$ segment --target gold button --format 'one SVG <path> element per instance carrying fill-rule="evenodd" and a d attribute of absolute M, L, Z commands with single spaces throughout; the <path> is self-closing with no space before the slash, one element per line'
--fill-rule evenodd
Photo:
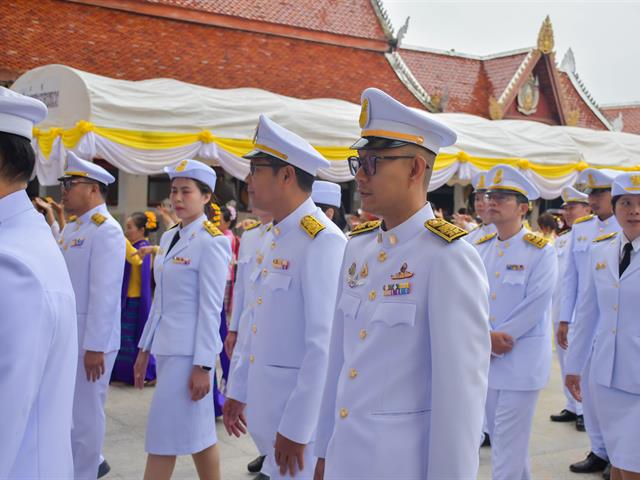
<path fill-rule="evenodd" d="M 276 247 L 276 242 L 274 241 L 272 241 L 271 245 L 271 249 L 275 249 Z"/>
<path fill-rule="evenodd" d="M 275 235 L 279 235 L 280 233 L 280 229 L 277 227 L 274 228 L 274 233 Z"/>
<path fill-rule="evenodd" d="M 382 251 L 378 254 L 378 260 L 379 262 L 383 262 L 387 259 L 387 255 L 386 252 Z"/>
<path fill-rule="evenodd" d="M 266 276 L 268 272 L 266 268 L 265 267 L 262 271 L 262 276 L 264 277 Z"/>
<path fill-rule="evenodd" d="M 359 333 L 359 336 L 361 340 L 363 340 L 365 339 L 367 335 L 367 331 L 365 329 L 361 329 Z"/>
<path fill-rule="evenodd" d="M 255 334 L 257 333 L 257 326 L 254 324 L 252 327 L 252 333 Z"/>
<path fill-rule="evenodd" d="M 341 408 L 340 411 L 340 417 L 344 419 L 345 418 L 347 417 L 349 412 L 348 411 L 346 408 Z"/>
<path fill-rule="evenodd" d="M 350 369 L 349 377 L 352 379 L 356 378 L 358 374 L 357 370 L 355 368 L 351 368 L 353 369 Z"/>
<path fill-rule="evenodd" d="M 257 300 L 257 304 L 260 305 L 263 303 L 262 297 L 258 297 Z"/>
<path fill-rule="evenodd" d="M 497 296 L 496 293 L 492 293 L 491 295 L 491 299 L 494 300 L 495 300 Z"/>
<path fill-rule="evenodd" d="M 397 236 L 395 234 L 391 234 L 389 238 L 390 244 L 392 245 L 396 245 L 398 241 Z"/>
<path fill-rule="evenodd" d="M 504 253 L 503 251 L 499 251 L 498 254 L 499 257 L 501 257 L 505 254 Z"/>
<path fill-rule="evenodd" d="M 374 301 L 376 298 L 376 292 L 377 291 L 373 290 L 369 292 L 369 296 L 368 296 L 370 301 Z"/>
<path fill-rule="evenodd" d="M 254 355 L 250 355 L 249 359 L 250 363 L 254 363 L 255 359 Z"/>
<path fill-rule="evenodd" d="M 510 244 L 508 241 L 504 243 L 505 248 L 507 248 L 511 245 Z"/>
<path fill-rule="evenodd" d="M 496 278 L 500 277 L 500 272 L 495 272 L 495 276 Z"/>

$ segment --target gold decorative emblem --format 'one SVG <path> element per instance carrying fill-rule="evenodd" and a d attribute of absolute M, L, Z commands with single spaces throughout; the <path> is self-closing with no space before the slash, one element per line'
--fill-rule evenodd
<path fill-rule="evenodd" d="M 554 46 L 554 37 L 553 28 L 549 16 L 547 15 L 540 29 L 537 41 L 537 47 L 540 52 L 547 55 L 553 52 Z"/>
<path fill-rule="evenodd" d="M 530 74 L 518 93 L 517 98 L 517 110 L 524 115 L 531 115 L 536 113 L 539 100 L 539 79 Z"/>
<path fill-rule="evenodd" d="M 502 105 L 495 97 L 491 96 L 489 100 L 489 115 L 492 120 L 499 120 L 503 118 L 504 114 Z"/>
<path fill-rule="evenodd" d="M 493 181 L 493 184 L 501 184 L 503 180 L 503 171 L 502 169 L 498 169 L 495 174 Z"/>
<path fill-rule="evenodd" d="M 595 188 L 596 186 L 596 182 L 594 177 L 592 173 L 588 174 L 588 186 L 591 188 Z"/>
<path fill-rule="evenodd" d="M 375 220 L 373 221 L 368 221 L 355 226 L 349 234 L 350 237 L 372 231 L 376 230 L 381 224 L 381 220 Z"/>
<path fill-rule="evenodd" d="M 367 98 L 366 98 L 362 100 L 361 109 L 359 117 L 359 124 L 362 129 L 364 129 L 368 123 L 369 119 L 369 102 Z"/>
<path fill-rule="evenodd" d="M 178 172 L 183 172 L 188 164 L 188 160 L 182 160 L 176 168 L 175 171 Z"/>
<path fill-rule="evenodd" d="M 636 187 L 640 187 L 640 175 L 631 175 L 630 177 L 630 181 L 633 186 Z"/>
<path fill-rule="evenodd" d="M 425 221 L 424 227 L 450 243 L 455 240 L 468 234 L 467 231 L 443 219 L 437 218 L 436 218 Z"/>
<path fill-rule="evenodd" d="M 360 271 L 360 277 L 362 278 L 366 278 L 368 275 L 368 266 L 366 262 L 362 267 Z"/>
<path fill-rule="evenodd" d="M 408 265 L 405 261 L 401 267 L 399 272 L 392 275 L 391 274 L 391 279 L 396 280 L 401 280 L 413 277 L 413 272 L 408 271 Z"/>
<path fill-rule="evenodd" d="M 386 261 L 387 257 L 387 256 L 386 252 L 382 251 L 380 251 L 377 258 L 379 262 L 383 262 Z"/>
<path fill-rule="evenodd" d="M 476 186 L 476 190 L 481 189 L 485 189 L 485 175 L 483 174 L 479 176 L 479 178 L 478 182 Z"/>
<path fill-rule="evenodd" d="M 317 234 L 321 231 L 325 229 L 325 226 L 314 217 L 311 215 L 306 215 L 301 219 L 300 224 L 303 229 L 311 238 L 315 238 Z"/>

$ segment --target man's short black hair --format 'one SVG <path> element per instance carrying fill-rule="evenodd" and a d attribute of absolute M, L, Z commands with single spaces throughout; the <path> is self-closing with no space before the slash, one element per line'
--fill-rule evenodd
<path fill-rule="evenodd" d="M 315 180 L 315 176 L 303 170 L 298 167 L 284 161 L 276 157 L 269 155 L 265 154 L 262 159 L 266 160 L 277 169 L 285 168 L 285 167 L 289 166 L 293 167 L 298 185 L 302 191 L 307 192 L 311 192 L 313 183 Z"/>
<path fill-rule="evenodd" d="M 4 132 L 0 132 L 0 177 L 11 182 L 28 182 L 33 172 L 35 164 L 35 153 L 31 144 L 30 140 L 22 136 Z"/>
<path fill-rule="evenodd" d="M 520 193 L 515 193 L 516 200 L 517 204 L 529 204 L 529 201 L 527 197 Z"/>

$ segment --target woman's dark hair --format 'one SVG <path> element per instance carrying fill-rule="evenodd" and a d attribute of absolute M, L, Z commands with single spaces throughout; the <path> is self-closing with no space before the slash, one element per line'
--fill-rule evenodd
<path fill-rule="evenodd" d="M 28 182 L 33 172 L 35 164 L 35 153 L 29 139 L 21 136 L 4 132 L 0 132 L 0 177 L 11 182 Z"/>
<path fill-rule="evenodd" d="M 232 218 L 232 213 L 230 209 L 226 206 L 224 206 L 226 205 L 220 206 L 221 213 L 223 218 L 224 218 L 225 222 L 229 223 L 229 228 L 232 229 L 234 228 L 237 222 L 237 218 Z"/>
<path fill-rule="evenodd" d="M 148 228 L 149 219 L 145 213 L 141 212 L 133 212 L 130 217 L 135 225 L 138 229 L 144 229 L 144 237 L 148 236 L 150 232 L 151 233 L 157 231 L 158 227 L 156 222 L 154 228 Z"/>
<path fill-rule="evenodd" d="M 331 208 L 334 212 L 334 215 L 332 221 L 337 225 L 340 230 L 344 231 L 347 226 L 346 213 L 344 207 L 341 205 L 339 208 L 332 205 L 317 203 L 316 205 L 324 212 L 326 213 L 327 209 Z"/>
<path fill-rule="evenodd" d="M 210 194 L 212 199 L 204 205 L 204 212 L 209 220 L 213 214 L 212 209 L 210 205 L 211 202 L 216 202 L 215 194 L 214 194 L 209 186 L 202 182 L 196 179 L 190 179 L 193 180 L 199 190 L 203 195 Z M 170 183 L 173 183 L 174 178 Z"/>
<path fill-rule="evenodd" d="M 611 199 L 612 206 L 614 213 L 615 211 L 617 202 L 618 202 L 621 197 L 621 195 L 616 195 L 618 196 L 612 196 Z"/>
<path fill-rule="evenodd" d="M 545 212 L 538 217 L 537 222 L 540 229 L 549 229 L 555 231 L 558 229 L 558 224 L 555 218 L 552 214 Z"/>

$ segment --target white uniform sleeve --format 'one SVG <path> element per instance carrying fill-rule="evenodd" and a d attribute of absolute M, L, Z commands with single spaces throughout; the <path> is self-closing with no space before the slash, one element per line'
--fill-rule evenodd
<path fill-rule="evenodd" d="M 250 264 L 244 262 L 237 264 L 236 277 L 233 294 L 233 299 L 234 307 L 232 311 L 232 315 L 229 326 L 229 331 L 234 332 L 238 332 L 240 322 L 240 318 L 244 310 L 244 297 L 245 277 Z"/>
<path fill-rule="evenodd" d="M 485 269 L 478 253 L 464 241 L 448 246 L 450 254 L 439 256 L 439 260 L 431 269 L 427 293 L 428 317 L 431 341 L 432 389 L 428 470 L 426 479 L 467 479 L 476 478 L 479 461 L 478 451 L 484 414 L 484 406 L 487 390 L 490 353 L 488 282 Z M 473 288 L 452 289 L 452 285 L 472 285 Z M 455 415 L 443 415 L 442 412 L 455 412 Z"/>
<path fill-rule="evenodd" d="M 585 278 L 586 290 L 579 297 L 579 302 L 576 309 L 576 318 L 580 319 L 570 327 L 574 329 L 572 342 L 570 344 L 565 357 L 565 375 L 573 374 L 576 375 L 581 375 L 590 353 L 593 345 L 593 341 L 599 316 L 599 310 L 594 276 L 592 272 L 592 268 L 587 268 L 587 278 Z M 589 266 L 593 266 L 592 257 L 593 248 L 589 255 Z"/>
<path fill-rule="evenodd" d="M 307 258 L 301 272 L 301 284 L 304 295 L 305 354 L 301 364 L 296 385 L 287 402 L 277 432 L 298 443 L 309 444 L 318 420 L 320 403 L 327 371 L 331 324 L 334 314 L 335 303 L 346 240 L 345 236 L 323 232 L 313 239 L 307 250 Z"/>
<path fill-rule="evenodd" d="M 81 339 L 81 348 L 88 351 L 107 352 L 114 321 L 120 322 L 121 302 L 121 292 L 123 279 L 125 258 L 125 240 L 122 231 L 114 225 L 108 224 L 98 226 L 93 238 L 90 259 L 89 286 L 88 284 L 89 296 L 84 339 Z"/>
<path fill-rule="evenodd" d="M 499 330 L 508 334 L 516 340 L 525 334 L 539 322 L 545 310 L 551 308 L 551 299 L 557 277 L 557 257 L 553 246 L 547 245 L 543 250 L 542 258 L 532 266 L 532 271 L 528 279 L 524 298 L 507 316 L 504 323 L 500 326 Z"/>
<path fill-rule="evenodd" d="M 560 294 L 560 302 L 558 322 L 572 323 L 576 306 L 576 302 L 578 291 L 578 273 L 573 248 L 575 244 L 575 229 L 569 234 L 571 235 L 570 248 L 566 253 L 568 256 L 564 270 L 561 274 L 560 280 L 562 287 Z"/>
<path fill-rule="evenodd" d="M 2 310 L 0 322 L 0 390 L 2 398 L 0 413 L 0 478 L 7 478 L 10 472 L 24 436 L 33 404 L 38 394 L 47 359 L 46 353 L 55 333 L 51 315 L 47 313 L 48 307 L 42 286 L 31 270 L 24 264 L 5 254 L 0 254 L 0 276 L 2 283 L 0 290 L 0 303 Z"/>
<path fill-rule="evenodd" d="M 199 271 L 199 285 L 198 316 L 196 328 L 196 339 L 194 357 L 193 361 L 195 365 L 215 367 L 216 357 L 222 346 L 219 331 L 225 291 L 227 274 L 231 257 L 230 241 L 225 237 L 220 236 L 212 239 L 207 238 L 201 254 L 202 258 Z"/>

